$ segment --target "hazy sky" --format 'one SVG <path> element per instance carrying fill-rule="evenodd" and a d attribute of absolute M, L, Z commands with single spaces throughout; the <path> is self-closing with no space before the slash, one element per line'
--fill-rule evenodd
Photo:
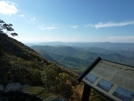
<path fill-rule="evenodd" d="M 15 30 L 19 35 L 16 39 L 22 42 L 48 42 L 52 41 L 73 42 L 133 42 L 134 44 L 134 0 L 7 0 L 9 1 L 4 0 L 0 0 L 0 19 L 4 20 L 7 23 L 12 23 Z"/>

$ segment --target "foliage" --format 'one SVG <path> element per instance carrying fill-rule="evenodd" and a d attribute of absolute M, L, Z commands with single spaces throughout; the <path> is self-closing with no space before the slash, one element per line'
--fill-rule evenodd
<path fill-rule="evenodd" d="M 81 84 L 75 86 L 72 90 L 73 90 L 73 93 L 70 98 L 69 101 L 81 101 L 83 90 L 84 86 L 83 83 L 79 83 Z M 76 96 L 77 96 L 77 97 L 76 98 Z"/>
<path fill-rule="evenodd" d="M 18 36 L 18 34 L 13 31 L 15 30 L 11 27 L 14 26 L 12 24 L 8 24 L 4 22 L 4 21 L 0 19 L 0 33 L 4 33 L 5 29 L 7 32 L 7 33 L 12 32 L 10 34 L 13 36 Z"/>
<path fill-rule="evenodd" d="M 9 37 L 5 34 L 0 34 L 0 42 L 3 47 L 0 51 L 0 72 L 1 76 L 0 81 L 1 84 L 6 84 L 8 82 L 19 82 L 25 84 L 27 83 L 31 85 L 35 85 L 42 84 L 42 82 L 40 78 L 40 71 L 48 65 L 49 65 L 49 62 L 43 58 L 41 56 L 31 49 L 23 44 Z"/>
<path fill-rule="evenodd" d="M 7 83 L 12 82 L 19 82 L 22 84 L 27 84 L 35 86 L 44 86 L 50 91 L 61 96 L 63 96 L 68 98 L 71 96 L 72 92 L 72 86 L 74 86 L 78 84 L 78 82 L 76 78 L 78 77 L 78 75 L 64 68 L 59 66 L 56 64 L 49 62 L 42 57 L 36 52 L 28 47 L 12 38 L 9 37 L 5 34 L 0 34 L 0 42 L 3 47 L 0 52 L 0 84 L 6 85 Z"/>
<path fill-rule="evenodd" d="M 111 100 L 100 94 L 93 89 L 91 89 L 90 98 L 89 97 L 90 101 L 111 101 Z"/>
<path fill-rule="evenodd" d="M 73 91 L 72 93 L 72 86 L 76 86 L 78 83 L 78 82 L 74 77 L 75 75 L 73 74 L 74 76 L 72 77 L 68 71 L 64 72 L 64 68 L 63 70 L 62 67 L 57 67 L 56 64 L 53 64 L 45 68 L 42 72 L 42 80 L 45 85 L 45 86 L 48 90 L 53 92 L 57 94 L 60 94 L 65 97 L 68 98 L 72 95 Z"/>

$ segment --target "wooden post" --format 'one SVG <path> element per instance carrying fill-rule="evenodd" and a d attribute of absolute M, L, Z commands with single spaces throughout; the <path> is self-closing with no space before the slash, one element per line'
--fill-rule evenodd
<path fill-rule="evenodd" d="M 89 97 L 91 89 L 91 87 L 86 84 L 84 84 L 84 88 L 83 92 L 82 99 L 81 101 L 89 101 Z"/>

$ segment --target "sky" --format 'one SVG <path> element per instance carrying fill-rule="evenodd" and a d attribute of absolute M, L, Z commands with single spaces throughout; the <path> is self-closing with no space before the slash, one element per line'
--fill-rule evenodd
<path fill-rule="evenodd" d="M 14 37 L 16 39 L 24 43 L 30 43 L 53 42 L 88 42 L 121 42 L 134 43 L 134 0 L 7 0 L 0 0 L 0 19 L 6 21 L 4 22 L 13 24 L 14 31 L 18 33 L 18 36 Z"/>

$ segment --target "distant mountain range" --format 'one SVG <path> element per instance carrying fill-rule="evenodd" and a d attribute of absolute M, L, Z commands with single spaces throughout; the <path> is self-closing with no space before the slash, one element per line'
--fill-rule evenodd
<path fill-rule="evenodd" d="M 60 65 L 65 66 L 65 67 L 78 72 L 81 71 L 82 71 L 89 66 L 92 61 L 99 56 L 103 58 L 104 59 L 120 63 L 128 65 L 134 66 L 134 44 L 132 43 L 110 43 L 106 42 L 108 43 L 45 43 L 49 45 L 41 45 L 31 46 L 31 48 L 38 52 L 40 54 L 44 57 L 50 61 L 58 63 Z"/>
<path fill-rule="evenodd" d="M 31 43 L 26 43 L 26 45 L 31 46 L 36 46 L 34 45 L 43 46 L 47 46 L 45 45 L 54 46 L 67 46 L 80 47 L 84 48 L 91 47 L 96 47 L 105 49 L 114 50 L 129 50 L 134 51 L 134 43 L 118 43 L 104 42 L 45 42 L 43 43 L 33 43 L 35 44 Z"/>

